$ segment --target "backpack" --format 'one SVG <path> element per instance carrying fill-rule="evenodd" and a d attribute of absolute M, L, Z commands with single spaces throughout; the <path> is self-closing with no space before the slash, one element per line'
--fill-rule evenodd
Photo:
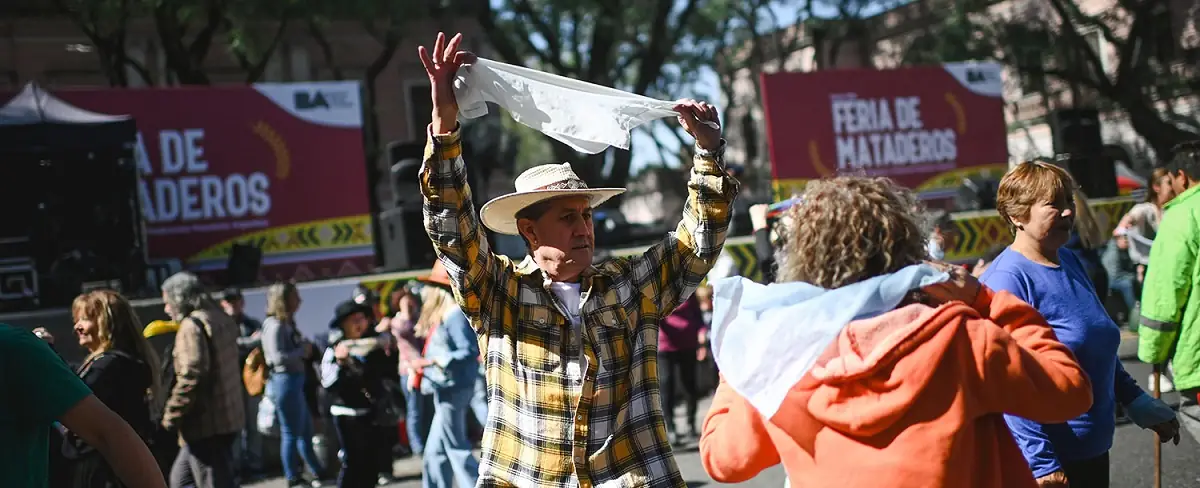
<path fill-rule="evenodd" d="M 249 354 L 243 366 L 242 375 L 243 383 L 247 391 L 250 396 L 258 396 L 263 394 L 269 374 L 264 354 L 261 347 L 255 347 Z"/>

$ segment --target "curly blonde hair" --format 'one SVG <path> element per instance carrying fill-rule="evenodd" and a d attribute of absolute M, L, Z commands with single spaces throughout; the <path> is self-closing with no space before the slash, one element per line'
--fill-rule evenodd
<path fill-rule="evenodd" d="M 922 230 L 921 217 L 912 210 L 922 208 L 912 192 L 897 185 L 890 179 L 855 176 L 841 176 L 808 182 L 801 203 L 790 209 L 791 225 L 785 231 L 786 237 L 778 276 L 780 282 L 798 281 L 829 289 L 837 288 L 896 271 L 902 268 L 928 259 L 926 244 L 927 237 Z"/>

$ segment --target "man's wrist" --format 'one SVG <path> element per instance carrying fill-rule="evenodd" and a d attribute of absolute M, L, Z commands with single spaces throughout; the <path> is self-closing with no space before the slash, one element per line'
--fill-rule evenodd
<path fill-rule="evenodd" d="M 450 108 L 433 109 L 432 118 L 432 127 L 435 135 L 443 135 L 451 133 L 458 128 L 457 114 L 457 110 Z"/>
<path fill-rule="evenodd" d="M 703 159 L 707 159 L 716 162 L 720 162 L 723 157 L 724 151 L 726 147 L 726 141 L 720 138 L 717 144 L 707 144 L 703 145 L 698 142 L 695 144 L 696 156 Z"/>

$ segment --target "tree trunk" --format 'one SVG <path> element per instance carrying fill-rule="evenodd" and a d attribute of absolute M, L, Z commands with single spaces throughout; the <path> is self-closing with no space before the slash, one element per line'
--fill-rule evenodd
<path fill-rule="evenodd" d="M 1117 100 L 1119 104 L 1127 113 L 1133 130 L 1143 137 L 1154 150 L 1157 158 L 1161 160 L 1169 156 L 1173 147 L 1178 144 L 1196 139 L 1200 135 L 1182 129 L 1164 119 L 1159 112 L 1149 105 L 1137 94 L 1122 97 Z"/>

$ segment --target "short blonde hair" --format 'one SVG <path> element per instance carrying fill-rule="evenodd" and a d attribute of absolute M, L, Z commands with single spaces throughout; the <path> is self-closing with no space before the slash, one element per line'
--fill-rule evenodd
<path fill-rule="evenodd" d="M 1073 200 L 1076 185 L 1070 174 L 1059 166 L 1047 161 L 1035 160 L 1020 163 L 1006 173 L 999 183 L 996 200 L 996 209 L 1008 225 L 1010 232 L 1015 233 L 1017 219 L 1027 219 L 1033 206 L 1040 203 L 1053 203 L 1063 196 Z"/>
<path fill-rule="evenodd" d="M 802 202 L 790 209 L 791 223 L 785 230 L 785 243 L 778 276 L 780 282 L 798 281 L 829 289 L 837 288 L 896 271 L 928 259 L 925 234 L 922 230 L 921 219 L 912 211 L 921 207 L 912 192 L 899 186 L 889 179 L 854 176 L 841 176 L 808 182 Z"/>

